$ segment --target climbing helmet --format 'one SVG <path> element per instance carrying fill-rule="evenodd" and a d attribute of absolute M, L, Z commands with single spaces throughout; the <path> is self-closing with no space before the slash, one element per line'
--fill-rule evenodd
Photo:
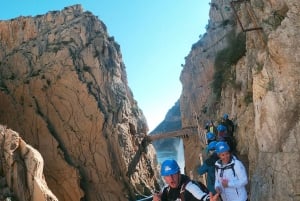
<path fill-rule="evenodd" d="M 229 144 L 228 146 L 227 142 L 223 141 L 221 141 L 217 143 L 216 146 L 216 153 L 219 154 L 221 153 L 230 151 Z"/>
<path fill-rule="evenodd" d="M 217 141 L 213 141 L 209 143 L 207 149 L 210 151 L 212 151 L 216 149 L 216 144 L 219 142 Z"/>
<path fill-rule="evenodd" d="M 209 131 L 206 135 L 207 140 L 212 140 L 216 139 L 216 137 L 214 133 L 210 132 Z"/>
<path fill-rule="evenodd" d="M 178 173 L 180 170 L 180 168 L 178 164 L 175 160 L 171 159 L 168 159 L 164 161 L 161 166 L 161 176 L 167 176 Z"/>

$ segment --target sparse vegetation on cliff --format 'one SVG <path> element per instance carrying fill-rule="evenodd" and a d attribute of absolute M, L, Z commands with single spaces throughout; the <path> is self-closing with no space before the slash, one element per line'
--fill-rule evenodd
<path fill-rule="evenodd" d="M 215 69 L 212 86 L 213 90 L 218 100 L 220 97 L 222 88 L 225 83 L 228 83 L 232 81 L 231 68 L 232 65 L 236 64 L 241 57 L 245 55 L 246 51 L 246 37 L 245 33 L 242 32 L 236 35 L 234 32 L 230 32 L 227 36 L 229 46 L 225 48 L 218 52 L 216 56 L 214 65 Z"/>
<path fill-rule="evenodd" d="M 269 18 L 265 20 L 263 20 L 264 23 L 271 26 L 273 30 L 276 30 L 278 26 L 280 26 L 282 21 L 283 21 L 285 17 L 285 13 L 283 14 L 279 11 L 274 11 L 270 17 L 269 15 Z"/>

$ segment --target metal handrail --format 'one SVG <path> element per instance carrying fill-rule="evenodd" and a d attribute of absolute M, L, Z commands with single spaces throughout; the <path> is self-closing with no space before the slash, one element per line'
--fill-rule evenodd
<path fill-rule="evenodd" d="M 149 201 L 153 199 L 153 195 L 149 196 L 135 201 Z"/>

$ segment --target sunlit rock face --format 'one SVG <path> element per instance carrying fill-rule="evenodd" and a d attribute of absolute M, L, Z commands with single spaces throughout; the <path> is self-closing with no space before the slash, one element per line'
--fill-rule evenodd
<path fill-rule="evenodd" d="M 225 112 L 235 121 L 237 128 L 235 135 L 238 141 L 238 150 L 240 154 L 247 155 L 249 163 L 249 176 L 250 188 L 249 193 L 252 200 L 299 200 L 300 179 L 300 155 L 299 151 L 300 127 L 300 73 L 299 69 L 300 63 L 300 28 L 300 3 L 296 0 L 256 0 L 246 1 L 238 4 L 234 4 L 238 18 L 235 17 L 234 12 L 229 0 L 225 1 L 211 0 L 210 19 L 207 29 L 207 33 L 195 44 L 186 58 L 186 62 L 181 74 L 181 81 L 183 85 L 183 89 L 180 100 L 182 120 L 182 127 L 191 126 L 199 124 L 202 129 L 205 121 L 209 119 L 219 120 Z M 216 70 L 215 61 L 220 52 L 230 46 L 227 33 L 238 33 L 250 28 L 261 28 L 259 29 L 245 32 L 246 53 L 228 68 L 227 74 L 223 74 L 224 78 L 219 100 L 213 90 L 213 83 Z M 196 174 L 194 170 L 197 154 L 194 150 L 197 146 L 194 139 L 184 139 L 185 147 L 186 165 L 188 173 Z M 237 52 L 238 47 L 229 49 Z M 227 62 L 226 57 L 222 61 Z"/>
<path fill-rule="evenodd" d="M 155 157 L 153 147 L 149 146 L 146 153 L 142 153 L 139 162 L 129 171 L 128 167 L 140 146 L 141 139 L 148 131 L 145 119 L 127 84 L 125 66 L 122 59 L 119 45 L 115 42 L 113 37 L 109 37 L 105 25 L 100 20 L 89 12 L 84 12 L 80 5 L 76 5 L 60 11 L 53 11 L 43 15 L 32 17 L 21 17 L 6 21 L 0 21 L 0 123 L 18 132 L 25 141 L 39 151 L 44 160 L 44 173 L 48 186 L 60 201 L 99 200 L 133 200 L 137 194 L 148 194 L 157 185 Z"/>

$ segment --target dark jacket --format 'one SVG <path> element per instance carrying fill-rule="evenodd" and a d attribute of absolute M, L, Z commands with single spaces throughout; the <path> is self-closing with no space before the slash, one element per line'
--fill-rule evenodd
<path fill-rule="evenodd" d="M 180 193 L 184 185 L 185 185 L 184 195 L 184 200 L 187 201 L 209 201 L 209 195 L 201 190 L 199 186 L 197 184 L 190 180 L 188 176 L 181 174 L 181 178 L 180 185 L 176 188 L 170 188 L 169 186 L 165 186 L 162 191 L 161 201 L 176 201 L 177 199 L 181 199 Z"/>
<path fill-rule="evenodd" d="M 228 135 L 233 136 L 234 130 L 234 124 L 232 120 L 228 119 L 223 119 L 222 123 L 225 127 L 226 125 Z"/>
<path fill-rule="evenodd" d="M 214 194 L 216 194 L 215 187 L 214 189 L 215 179 L 215 162 L 219 159 L 216 153 L 214 152 L 211 156 L 204 161 L 203 165 L 197 168 L 198 173 L 199 175 L 203 175 L 203 174 L 207 173 L 207 186 L 208 190 Z"/>

